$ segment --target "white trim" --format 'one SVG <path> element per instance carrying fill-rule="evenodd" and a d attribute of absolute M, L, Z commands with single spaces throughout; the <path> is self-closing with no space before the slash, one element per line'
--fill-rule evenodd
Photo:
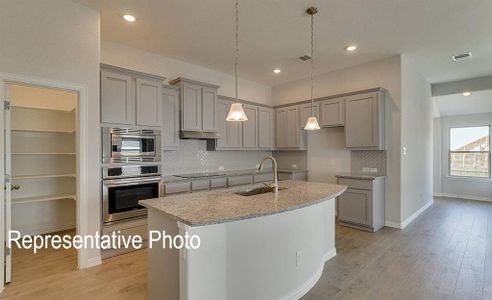
<path fill-rule="evenodd" d="M 9 83 L 29 85 L 72 91 L 78 93 L 78 113 L 76 114 L 77 120 L 77 200 L 77 234 L 84 235 L 90 234 L 88 227 L 89 214 L 88 201 L 88 175 L 87 171 L 89 162 L 88 158 L 87 127 L 89 123 L 88 118 L 88 86 L 57 81 L 52 81 L 33 77 L 4 73 L 0 73 L 0 81 L 5 81 L 5 83 Z M 78 252 L 78 268 L 82 269 L 93 265 L 93 261 L 101 258 L 92 258 L 89 262 L 88 253 L 89 249 L 81 248 Z M 3 236 L 2 239 L 0 242 L 3 242 Z"/>
<path fill-rule="evenodd" d="M 332 258 L 336 256 L 336 248 L 333 248 L 333 249 L 326 253 L 322 256 L 322 261 L 321 266 L 315 274 L 309 279 L 299 288 L 292 292 L 290 294 L 283 298 L 283 299 L 288 300 L 295 300 L 299 299 L 308 293 L 316 284 L 319 280 L 323 272 L 325 263 Z"/>
<path fill-rule="evenodd" d="M 86 268 L 95 267 L 93 266 L 101 265 L 102 263 L 101 255 L 97 257 L 93 257 L 88 259 L 86 266 Z"/>
<path fill-rule="evenodd" d="M 492 202 L 492 198 L 486 197 L 477 196 L 469 195 L 452 194 L 446 193 L 434 193 L 434 197 L 454 198 L 467 200 L 482 201 L 488 202 Z"/>
<path fill-rule="evenodd" d="M 385 221 L 385 225 L 386 227 L 390 227 L 398 229 L 403 229 L 405 228 L 411 223 L 421 214 L 426 210 L 432 205 L 434 201 L 430 200 L 423 206 L 413 214 L 406 219 L 402 222 L 401 223 L 389 221 Z"/>
<path fill-rule="evenodd" d="M 0 157 L 0 191 L 2 191 L 0 195 L 0 254 L 0 293 L 4 291 L 5 277 L 5 267 L 4 269 L 5 262 L 4 249 L 3 245 L 5 244 L 5 224 L 4 220 L 5 214 L 5 193 L 3 192 L 5 188 L 4 174 L 5 168 L 5 161 L 3 153 L 4 145 L 4 112 L 3 105 L 0 100 L 0 103 L 1 106 L 0 111 L 0 149 L 2 149 Z M 0 79 L 0 99 L 1 100 L 5 99 L 6 95 L 5 90 L 5 85 L 1 77 Z"/>

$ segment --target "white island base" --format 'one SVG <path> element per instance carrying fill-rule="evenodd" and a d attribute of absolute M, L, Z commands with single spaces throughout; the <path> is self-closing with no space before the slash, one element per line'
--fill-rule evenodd
<path fill-rule="evenodd" d="M 202 226 L 188 226 L 155 209 L 149 209 L 149 230 L 165 231 L 170 235 L 182 234 L 197 235 L 201 238 L 200 248 L 195 250 L 163 249 L 161 244 L 156 243 L 149 250 L 149 300 L 164 299 L 298 299 L 308 292 L 316 283 L 321 276 L 325 262 L 336 255 L 335 242 L 335 199 L 327 199 L 316 204 L 299 208 L 286 212 L 241 220 Z"/>

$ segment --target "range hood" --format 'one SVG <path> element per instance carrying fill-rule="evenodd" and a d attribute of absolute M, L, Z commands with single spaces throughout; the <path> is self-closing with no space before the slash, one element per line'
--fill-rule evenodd
<path fill-rule="evenodd" d="M 181 131 L 181 138 L 184 139 L 200 139 L 205 140 L 216 139 L 220 138 L 220 135 L 216 132 L 207 132 L 189 131 Z"/>

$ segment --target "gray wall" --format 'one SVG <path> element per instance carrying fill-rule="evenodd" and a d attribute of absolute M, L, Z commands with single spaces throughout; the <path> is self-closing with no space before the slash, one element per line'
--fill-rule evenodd
<path fill-rule="evenodd" d="M 416 71 L 406 57 L 402 55 L 402 92 L 401 115 L 401 144 L 402 150 L 406 147 L 406 154 L 402 152 L 401 159 L 401 218 L 402 222 L 416 212 L 432 199 L 433 186 L 432 168 L 433 170 L 433 137 L 432 133 L 433 129 L 433 107 L 431 91 L 431 87 L 424 77 Z"/>
<path fill-rule="evenodd" d="M 440 194 L 442 189 L 441 186 L 441 118 L 434 118 L 433 121 L 433 191 L 435 195 Z"/>
<path fill-rule="evenodd" d="M 92 212 L 100 212 L 101 182 L 100 166 L 99 81 L 99 50 L 100 46 L 99 25 L 99 12 L 69 1 L 43 0 L 32 1 L 26 0 L 5 0 L 0 2 L 0 38 L 2 46 L 0 48 L 0 68 L 1 72 L 9 73 L 48 80 L 86 86 L 88 90 L 88 101 L 89 121 L 87 125 L 88 158 L 87 167 L 89 191 L 87 202 L 87 211 Z M 92 213 L 87 216 L 88 228 L 79 228 L 84 234 L 93 233 L 100 230 L 100 213 Z M 99 249 L 89 250 L 89 259 L 97 259 L 99 255 Z"/>
<path fill-rule="evenodd" d="M 492 201 L 492 181 L 488 179 L 450 178 L 448 172 L 449 164 L 448 160 L 449 140 L 449 129 L 452 127 L 460 127 L 492 125 L 492 113 L 488 113 L 484 114 L 478 114 L 455 116 L 442 117 L 436 122 L 440 123 L 441 130 L 440 134 L 434 134 L 435 143 L 440 142 L 441 145 L 440 154 L 434 154 L 440 157 L 440 180 L 441 190 L 435 193 L 447 196 L 453 196 Z"/>
<path fill-rule="evenodd" d="M 316 76 L 315 81 L 314 97 L 319 97 L 378 87 L 382 87 L 388 90 L 390 96 L 386 104 L 386 124 L 388 140 L 387 163 L 388 167 L 387 174 L 388 189 L 386 199 L 386 220 L 400 223 L 400 115 L 401 81 L 400 55 L 389 58 L 360 65 Z M 343 128 L 329 128 L 309 133 L 308 140 L 307 162 L 310 174 L 309 179 L 313 181 L 330 182 L 335 182 L 334 173 L 350 171 L 350 151 L 345 149 Z M 308 78 L 273 87 L 273 105 L 285 104 L 309 99 L 310 82 Z"/>
<path fill-rule="evenodd" d="M 179 150 L 177 151 L 164 151 L 163 158 L 163 165 L 162 174 L 167 175 L 201 172 L 209 172 L 218 171 L 220 166 L 225 170 L 250 169 L 255 168 L 265 156 L 271 155 L 271 151 L 206 151 L 206 140 L 181 140 Z M 271 163 L 269 162 L 264 164 L 264 168 L 271 167 Z"/>

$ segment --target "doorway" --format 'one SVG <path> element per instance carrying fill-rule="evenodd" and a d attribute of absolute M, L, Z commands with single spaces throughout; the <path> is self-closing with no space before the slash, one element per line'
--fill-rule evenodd
<path fill-rule="evenodd" d="M 73 235 L 77 230 L 77 196 L 78 192 L 77 163 L 78 156 L 77 145 L 77 113 L 79 98 L 78 92 L 23 84 L 12 83 L 4 85 L 9 103 L 4 106 L 5 112 L 5 174 L 8 174 L 5 197 L 5 232 L 7 237 L 9 230 L 18 231 L 22 235 L 42 235 L 46 234 Z M 62 268 L 77 269 L 78 253 L 73 249 L 42 249 L 35 255 L 32 250 L 19 249 L 14 246 L 5 257 L 5 282 L 15 284 L 45 276 L 50 272 L 58 272 Z"/>

